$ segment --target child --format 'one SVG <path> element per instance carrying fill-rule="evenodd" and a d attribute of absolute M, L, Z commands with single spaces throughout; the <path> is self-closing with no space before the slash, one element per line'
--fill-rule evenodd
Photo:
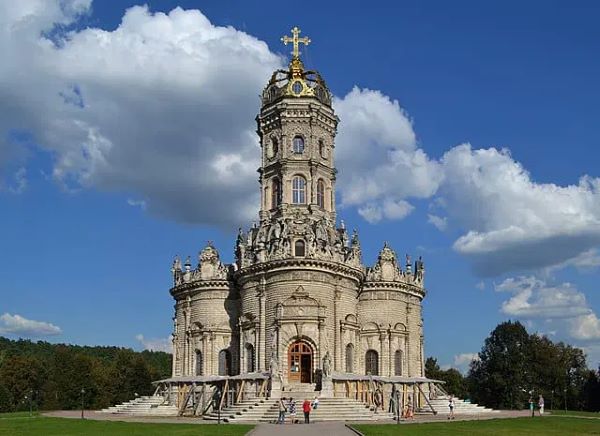
<path fill-rule="evenodd" d="M 319 400 L 318 397 L 315 396 L 315 397 L 312 403 L 312 409 L 316 410 L 317 409 L 319 404 Z"/>

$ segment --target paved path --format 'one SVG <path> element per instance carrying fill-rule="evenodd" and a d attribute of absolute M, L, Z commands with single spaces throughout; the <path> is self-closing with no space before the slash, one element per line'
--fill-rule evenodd
<path fill-rule="evenodd" d="M 263 423 L 259 424 L 255 429 L 248 433 L 248 436 L 270 436 L 274 435 L 297 436 L 322 435 L 323 436 L 356 436 L 356 433 L 346 427 L 343 422 L 322 422 L 307 425 L 303 424 L 294 424 L 296 425 L 286 424 L 282 425 Z"/>

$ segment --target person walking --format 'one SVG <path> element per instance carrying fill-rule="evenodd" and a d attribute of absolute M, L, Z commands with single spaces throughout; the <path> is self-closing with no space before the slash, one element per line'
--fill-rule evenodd
<path fill-rule="evenodd" d="M 449 404 L 448 404 L 450 411 L 448 418 L 449 419 L 453 419 L 455 418 L 454 414 L 454 410 L 455 404 L 454 400 L 452 396 L 450 396 Z"/>
<path fill-rule="evenodd" d="M 538 401 L 539 412 L 540 416 L 543 416 L 544 410 L 544 399 L 542 395 L 540 393 Z"/>
<path fill-rule="evenodd" d="M 303 403 L 304 423 L 306 424 L 310 424 L 310 418 L 311 406 L 311 402 L 306 398 Z"/>
<path fill-rule="evenodd" d="M 286 398 L 284 397 L 280 399 L 278 403 L 279 414 L 277 422 L 277 424 L 284 424 L 285 420 L 285 414 L 287 410 L 285 403 Z"/>

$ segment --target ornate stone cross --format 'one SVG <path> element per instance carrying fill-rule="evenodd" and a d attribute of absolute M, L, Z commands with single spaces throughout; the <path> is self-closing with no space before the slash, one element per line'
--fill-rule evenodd
<path fill-rule="evenodd" d="M 302 43 L 306 45 L 310 44 L 311 40 L 307 37 L 299 38 L 301 31 L 298 27 L 295 27 L 291 30 L 292 34 L 292 38 L 286 35 L 281 38 L 281 40 L 286 46 L 289 42 L 293 44 L 293 50 L 292 52 L 293 58 L 299 58 L 299 44 Z"/>

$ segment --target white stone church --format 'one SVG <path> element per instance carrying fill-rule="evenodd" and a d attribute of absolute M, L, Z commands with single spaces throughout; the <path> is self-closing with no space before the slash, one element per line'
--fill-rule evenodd
<path fill-rule="evenodd" d="M 184 264 L 176 257 L 172 269 L 174 284 L 170 291 L 175 301 L 172 378 L 156 381 L 156 395 L 143 397 L 106 409 L 106 413 L 156 415 L 189 415 L 218 420 L 273 421 L 278 417 L 278 397 L 320 398 L 321 404 L 314 414 L 317 420 L 378 420 L 410 415 L 416 411 L 432 413 L 447 409 L 448 399 L 441 382 L 424 377 L 422 301 L 424 297 L 424 265 L 420 258 L 413 264 L 408 256 L 401 266 L 394 251 L 385 242 L 373 267 L 364 266 L 357 230 L 349 232 L 336 214 L 335 187 L 335 138 L 339 120 L 332 107 L 332 96 L 319 72 L 305 69 L 299 55 L 298 45 L 311 43 L 308 38 L 300 38 L 297 27 L 281 41 L 294 44 L 289 69 L 274 71 L 262 94 L 262 104 L 256 121 L 262 152 L 259 183 L 261 198 L 259 220 L 246 231 L 240 229 L 235 246 L 235 264 L 223 264 L 216 248 L 210 243 L 200 252 L 197 266 L 188 257 Z M 456 402 L 456 413 L 475 414 L 493 412 L 469 402 Z"/>
<path fill-rule="evenodd" d="M 197 266 L 188 258 L 184 264 L 176 257 L 173 268 L 174 285 L 170 292 L 175 300 L 173 343 L 173 378 L 181 378 L 269 373 L 284 389 L 291 385 L 315 383 L 318 376 L 352 380 L 354 376 L 373 376 L 419 378 L 424 376 L 422 301 L 425 295 L 423 262 L 419 259 L 413 264 L 409 258 L 401 265 L 394 250 L 385 243 L 373 267 L 364 265 L 358 232 L 348 230 L 336 214 L 335 185 L 335 139 L 339 120 L 332 107 L 332 95 L 320 73 L 305 68 L 299 56 L 298 44 L 311 42 L 295 28 L 292 37 L 283 37 L 283 43 L 293 43 L 293 54 L 288 70 L 275 70 L 262 93 L 262 104 L 256 120 L 262 153 L 259 183 L 261 198 L 259 220 L 246 231 L 240 229 L 235 246 L 235 264 L 222 264 L 217 249 L 209 243 L 200 253 Z"/>

